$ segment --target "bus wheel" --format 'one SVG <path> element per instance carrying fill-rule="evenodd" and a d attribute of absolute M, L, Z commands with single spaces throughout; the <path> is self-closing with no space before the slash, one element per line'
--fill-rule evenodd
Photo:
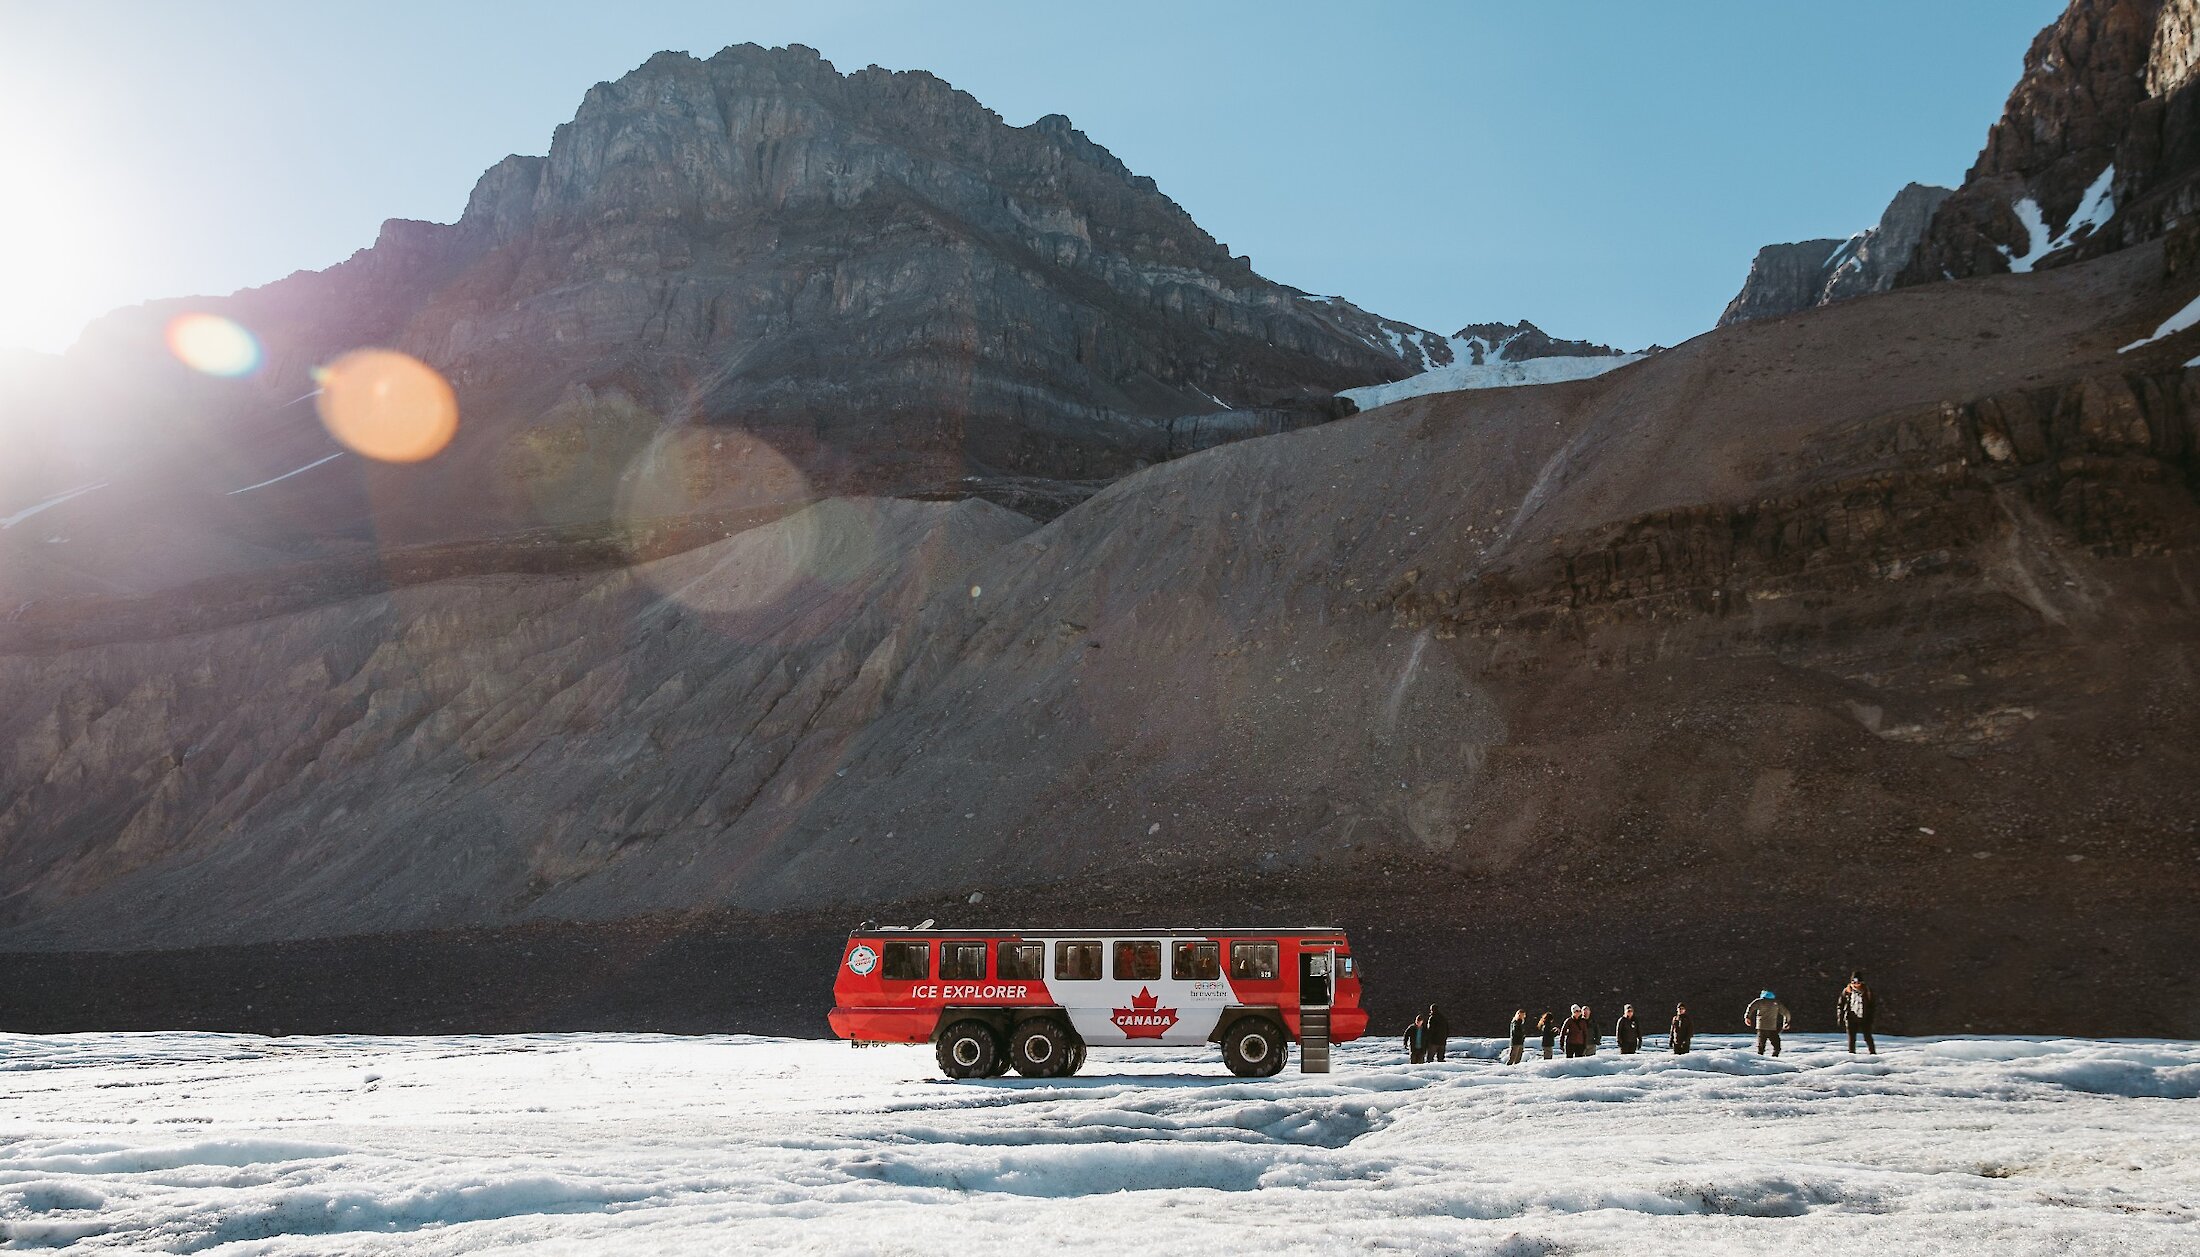
<path fill-rule="evenodd" d="M 940 1035 L 936 1047 L 936 1057 L 940 1068 L 947 1077 L 957 1079 L 994 1076 L 1001 1053 L 999 1043 L 992 1029 L 980 1021 L 966 1020 L 955 1023 Z"/>
<path fill-rule="evenodd" d="M 1271 1077 L 1282 1070 L 1286 1051 L 1286 1041 L 1282 1027 L 1264 1017 L 1246 1017 L 1234 1023 L 1224 1037 L 1223 1052 L 1226 1065 L 1235 1076 L 1256 1078 Z"/>
<path fill-rule="evenodd" d="M 1081 1041 L 1072 1045 L 1067 1060 L 1065 1075 L 1074 1075 L 1081 1071 L 1087 1059 L 1087 1046 Z"/>
<path fill-rule="evenodd" d="M 983 1076 L 989 1078 L 997 1078 L 1005 1075 L 1012 1069 L 1008 1053 L 1005 1047 L 998 1052 L 994 1063 Z"/>
<path fill-rule="evenodd" d="M 1067 1071 L 1072 1042 L 1062 1023 L 1051 1018 L 1035 1017 L 1019 1023 L 1012 1033 L 1009 1056 L 1012 1066 L 1020 1074 L 1029 1078 L 1047 1078 L 1063 1076 Z"/>

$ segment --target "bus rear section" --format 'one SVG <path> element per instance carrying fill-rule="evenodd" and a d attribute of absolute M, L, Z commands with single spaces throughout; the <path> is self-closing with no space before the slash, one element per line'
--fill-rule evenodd
<path fill-rule="evenodd" d="M 1290 1044 L 1299 1043 L 1303 1071 L 1326 1072 L 1329 1045 L 1358 1039 L 1367 1029 L 1358 968 L 1341 929 L 1027 931 L 865 930 L 849 935 L 837 973 L 830 1022 L 836 1034 L 860 1044 L 933 1044 L 941 1071 L 951 1078 L 997 1077 L 1012 1069 L 1029 1078 L 1064 1077 L 1084 1067 L 1089 1049 L 1218 1045 L 1229 1070 L 1240 1077 L 1271 1077 L 1284 1067 Z"/>

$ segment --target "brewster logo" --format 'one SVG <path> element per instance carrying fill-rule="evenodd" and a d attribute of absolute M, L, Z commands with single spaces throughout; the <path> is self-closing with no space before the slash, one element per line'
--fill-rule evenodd
<path fill-rule="evenodd" d="M 1111 1021 L 1128 1039 L 1160 1038 L 1178 1021 L 1178 1013 L 1173 1009 L 1157 1007 L 1157 1001 L 1148 988 L 1142 987 L 1138 995 L 1132 998 L 1130 1007 L 1113 1009 Z"/>

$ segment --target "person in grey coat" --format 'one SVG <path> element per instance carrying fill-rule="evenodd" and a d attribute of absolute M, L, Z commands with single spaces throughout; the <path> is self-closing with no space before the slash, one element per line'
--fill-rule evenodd
<path fill-rule="evenodd" d="M 1764 1055 L 1769 1044 L 1771 1056 L 1780 1056 L 1782 1048 L 1781 1033 L 1791 1027 L 1791 1015 L 1772 990 L 1766 989 L 1746 1007 L 1744 1016 L 1745 1024 L 1756 1033 L 1756 1053 Z"/>

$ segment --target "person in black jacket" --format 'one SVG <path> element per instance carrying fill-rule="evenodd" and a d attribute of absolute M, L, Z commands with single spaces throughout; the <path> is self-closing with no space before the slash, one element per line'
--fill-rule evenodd
<path fill-rule="evenodd" d="M 1693 1024 L 1685 1003 L 1677 1003 L 1669 1030 L 1669 1044 L 1673 1054 L 1686 1054 L 1691 1050 L 1693 1031 Z"/>
<path fill-rule="evenodd" d="M 1441 1062 L 1446 1060 L 1448 1043 L 1448 1021 L 1433 1002 L 1424 1015 L 1424 1058 L 1430 1061 Z"/>
<path fill-rule="evenodd" d="M 1540 1034 L 1543 1059 L 1549 1060 L 1553 1058 L 1556 1038 L 1559 1031 L 1559 1024 L 1552 1012 L 1545 1010 L 1536 1024 Z"/>
<path fill-rule="evenodd" d="M 1615 1037 L 1619 1052 L 1623 1054 L 1636 1054 L 1640 1049 L 1642 1037 L 1637 1024 L 1634 1006 L 1629 1004 L 1624 1006 L 1623 1013 L 1615 1026 Z"/>
<path fill-rule="evenodd" d="M 1509 1044 L 1508 1065 L 1518 1065 L 1522 1059 L 1529 1027 L 1529 1023 L 1524 1009 L 1517 1009 L 1509 1027 Z"/>
<path fill-rule="evenodd" d="M 1424 1062 L 1424 1045 L 1425 1029 L 1423 1016 L 1417 1015 L 1404 1032 L 1403 1042 L 1408 1054 L 1410 1063 L 1417 1065 Z"/>
<path fill-rule="evenodd" d="M 1876 1012 L 1876 997 L 1865 984 L 1863 970 L 1852 971 L 1849 983 L 1842 990 L 1837 1001 L 1836 1024 L 1847 1031 L 1848 1052 L 1854 1055 L 1858 1033 L 1863 1035 L 1869 1054 L 1876 1055 L 1876 1045 L 1872 1030 Z"/>

